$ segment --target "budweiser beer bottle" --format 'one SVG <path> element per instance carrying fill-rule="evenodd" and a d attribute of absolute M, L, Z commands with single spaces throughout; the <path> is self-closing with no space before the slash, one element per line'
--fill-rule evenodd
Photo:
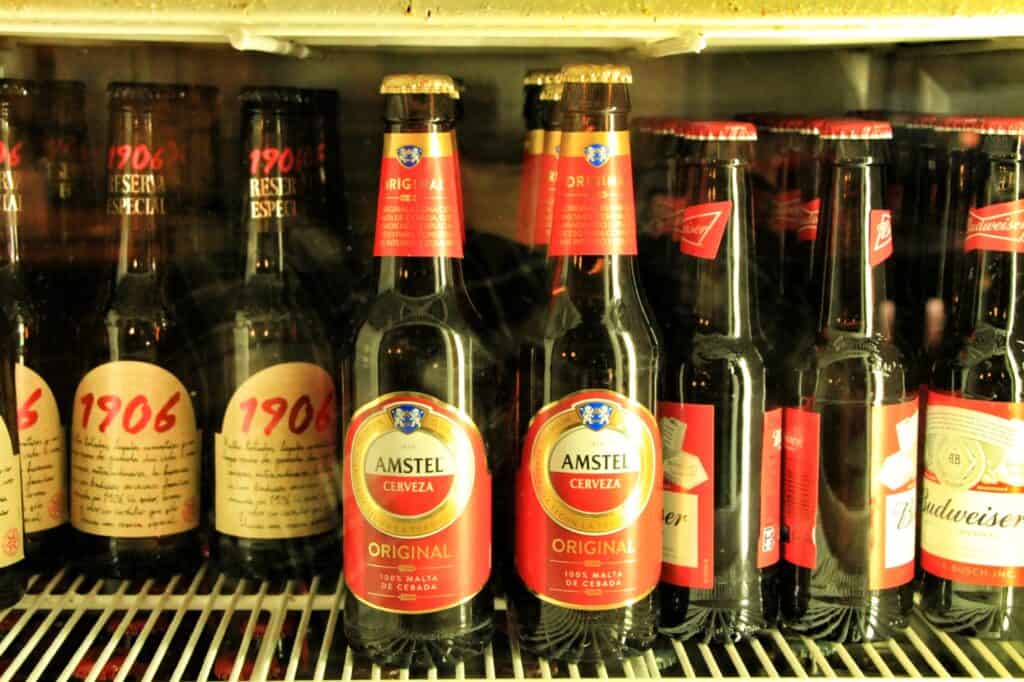
<path fill-rule="evenodd" d="M 1024 298 L 1018 276 L 1024 232 L 1024 156 L 1021 144 L 1024 119 L 983 118 L 976 129 L 984 135 L 973 174 L 975 191 L 962 243 L 964 270 L 959 320 L 953 329 L 959 341 L 944 352 L 935 367 L 928 397 L 921 525 L 922 605 L 927 619 L 943 628 L 963 635 L 990 638 L 1019 638 L 1024 631 L 1024 555 L 1019 551 L 1024 534 L 1020 513 L 1024 492 L 1024 437 L 1019 429 L 1024 398 L 1019 365 L 1022 332 L 1018 328 L 1018 305 Z"/>
<path fill-rule="evenodd" d="M 107 157 L 107 215 L 118 236 L 116 272 L 101 312 L 83 324 L 79 351 L 85 372 L 77 386 L 73 405 L 70 450 L 71 519 L 78 541 L 77 551 L 88 571 L 112 578 L 165 575 L 190 569 L 199 557 L 198 529 L 200 521 L 201 448 L 198 417 L 203 414 L 199 391 L 188 387 L 198 382 L 187 338 L 171 310 L 164 281 L 167 266 L 163 237 L 167 206 L 165 169 L 172 168 L 175 151 L 159 134 L 181 100 L 167 94 L 166 87 L 116 82 L 109 87 L 110 141 Z"/>
<path fill-rule="evenodd" d="M 242 285 L 228 300 L 223 323 L 214 336 L 214 362 L 210 369 L 210 409 L 215 432 L 208 435 L 208 451 L 213 453 L 215 553 L 228 573 L 255 578 L 309 577 L 336 568 L 340 551 L 337 446 L 337 401 L 331 345 L 322 322 L 301 287 L 289 274 L 288 242 L 291 228 L 306 218 L 313 202 L 300 182 L 298 151 L 305 137 L 305 100 L 297 90 L 282 88 L 250 88 L 242 91 L 242 170 L 245 181 L 241 208 L 245 230 L 245 271 Z"/>
<path fill-rule="evenodd" d="M 344 447 L 342 496 L 344 517 L 345 631 L 349 644 L 383 666 L 446 666 L 482 651 L 492 635 L 493 599 L 488 583 L 491 572 L 491 476 L 496 467 L 492 413 L 501 395 L 496 384 L 494 359 L 475 331 L 480 324 L 464 285 L 455 160 L 453 81 L 448 76 L 405 74 L 385 77 L 380 89 L 385 98 L 385 128 L 375 249 L 379 272 L 378 289 L 357 336 L 347 384 L 355 413 L 348 421 Z M 429 589 L 409 590 L 413 584 Z"/>
<path fill-rule="evenodd" d="M 526 433 L 517 470 L 515 560 L 518 578 L 510 588 L 510 600 L 523 646 L 538 655 L 568 660 L 615 658 L 647 648 L 655 637 L 661 545 L 661 446 L 654 417 L 659 350 L 656 330 L 638 285 L 634 261 L 637 253 L 628 128 L 630 70 L 613 65 L 574 65 L 563 68 L 562 129 L 557 188 L 549 252 L 553 260 L 552 293 L 547 308 L 542 348 L 529 367 L 521 368 L 533 387 L 521 408 L 520 428 Z"/>
<path fill-rule="evenodd" d="M 661 629 L 684 638 L 730 641 L 772 625 L 778 613 L 776 566 L 779 560 L 782 411 L 767 379 L 766 344 L 759 325 L 749 168 L 756 132 L 752 123 L 692 122 L 685 133 L 695 147 L 686 165 L 692 179 L 678 247 L 684 259 L 693 260 L 687 274 L 695 279 L 690 287 L 695 293 L 692 326 L 680 328 L 668 341 L 667 365 L 658 414 L 664 448 L 664 540 L 661 597 Z"/>
<path fill-rule="evenodd" d="M 787 370 L 784 445 L 782 610 L 788 632 L 842 643 L 886 639 L 907 622 L 912 602 L 914 566 L 918 416 L 916 385 L 910 382 L 902 353 L 892 340 L 892 324 L 887 315 L 885 263 L 894 249 L 890 212 L 885 208 L 886 142 L 892 135 L 889 123 L 854 120 L 829 120 L 820 129 L 827 166 L 816 245 L 819 254 L 814 279 L 822 296 L 817 335 L 805 347 L 805 361 Z"/>

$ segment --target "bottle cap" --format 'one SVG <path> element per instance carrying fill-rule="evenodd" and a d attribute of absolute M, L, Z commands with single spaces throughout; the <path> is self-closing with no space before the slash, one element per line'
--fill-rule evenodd
<path fill-rule="evenodd" d="M 561 101 L 563 86 L 560 80 L 555 82 L 548 82 L 543 85 L 539 97 L 540 101 Z"/>
<path fill-rule="evenodd" d="M 757 141 L 756 127 L 751 123 L 738 121 L 692 121 L 682 125 L 683 137 L 694 140 L 713 141 Z"/>
<path fill-rule="evenodd" d="M 892 125 L 885 121 L 873 121 L 854 119 L 827 119 L 822 122 L 820 129 L 820 135 L 822 139 L 837 140 L 892 140 Z"/>
<path fill-rule="evenodd" d="M 906 127 L 920 129 L 929 129 L 934 127 L 940 117 L 934 114 L 915 114 L 910 117 L 906 124 Z"/>
<path fill-rule="evenodd" d="M 788 117 L 781 117 L 772 122 L 768 127 L 771 132 L 782 133 L 788 133 L 802 135 L 819 135 L 821 126 L 827 119 L 819 117 L 792 116 Z"/>
<path fill-rule="evenodd" d="M 393 74 L 384 77 L 380 87 L 380 94 L 429 94 L 446 95 L 454 99 L 459 99 L 459 93 L 454 81 L 450 76 L 439 74 Z"/>
<path fill-rule="evenodd" d="M 985 135 L 996 135 L 1017 136 L 1024 135 L 1024 117 L 983 117 L 978 120 L 979 128 L 975 131 Z"/>
<path fill-rule="evenodd" d="M 524 86 L 541 86 L 556 82 L 560 82 L 560 70 L 556 69 L 536 69 L 527 71 L 523 78 L 522 82 Z"/>
<path fill-rule="evenodd" d="M 951 115 L 949 116 L 938 116 L 932 128 L 936 131 L 941 132 L 975 132 L 979 131 L 981 125 L 982 119 L 975 116 L 969 116 Z"/>
<path fill-rule="evenodd" d="M 564 66 L 561 71 L 561 78 L 563 83 L 592 83 L 615 84 L 632 84 L 632 74 L 629 67 L 610 64 L 573 64 Z"/>

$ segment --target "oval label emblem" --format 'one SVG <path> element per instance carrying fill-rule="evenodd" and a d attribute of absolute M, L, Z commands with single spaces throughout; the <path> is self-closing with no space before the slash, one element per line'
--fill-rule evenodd
<path fill-rule="evenodd" d="M 423 148 L 416 145 L 405 145 L 398 148 L 396 155 L 400 164 L 406 168 L 413 168 L 419 163 L 423 155 Z"/>
<path fill-rule="evenodd" d="M 596 168 L 602 167 L 609 161 L 611 157 L 609 149 L 606 145 L 598 143 L 588 145 L 584 149 L 584 156 L 587 162 L 592 166 Z"/>

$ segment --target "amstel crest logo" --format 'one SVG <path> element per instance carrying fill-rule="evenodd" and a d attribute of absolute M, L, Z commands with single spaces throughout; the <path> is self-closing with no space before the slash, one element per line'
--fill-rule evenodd
<path fill-rule="evenodd" d="M 598 143 L 588 145 L 584 149 L 584 158 L 592 167 L 599 168 L 605 165 L 611 158 L 611 154 L 609 149 L 606 145 Z"/>
<path fill-rule="evenodd" d="M 405 145 L 398 148 L 396 155 L 398 160 L 403 167 L 408 168 L 413 168 L 419 163 L 423 155 L 423 148 L 416 145 Z"/>

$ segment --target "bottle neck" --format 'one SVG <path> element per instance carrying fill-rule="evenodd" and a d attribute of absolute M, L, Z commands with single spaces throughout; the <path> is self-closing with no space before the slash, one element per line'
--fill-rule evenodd
<path fill-rule="evenodd" d="M 0 141 L 5 151 L 0 158 L 0 270 L 17 278 L 21 276 L 21 255 L 20 240 L 27 226 L 26 222 L 39 215 L 38 206 L 28 206 L 42 189 L 40 184 L 42 180 L 36 173 L 38 166 L 37 152 L 33 136 L 27 133 L 28 128 L 13 121 L 12 117 L 21 108 L 4 102 L 5 116 L 0 116 Z"/>

